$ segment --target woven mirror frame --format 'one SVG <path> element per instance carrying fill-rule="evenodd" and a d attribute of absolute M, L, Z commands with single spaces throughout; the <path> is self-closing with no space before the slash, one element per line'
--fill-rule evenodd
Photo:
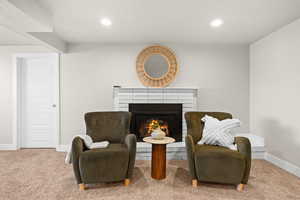
<path fill-rule="evenodd" d="M 136 69 L 139 80 L 141 81 L 143 85 L 147 87 L 151 87 L 162 88 L 167 86 L 174 81 L 175 78 L 178 71 L 178 65 L 176 57 L 174 53 L 169 48 L 157 45 L 155 46 L 151 46 L 144 49 L 140 52 L 137 58 L 136 65 Z M 150 56 L 156 54 L 163 56 L 166 60 L 168 64 L 168 70 L 163 76 L 156 78 L 152 77 L 146 72 L 145 67 L 145 63 Z"/>

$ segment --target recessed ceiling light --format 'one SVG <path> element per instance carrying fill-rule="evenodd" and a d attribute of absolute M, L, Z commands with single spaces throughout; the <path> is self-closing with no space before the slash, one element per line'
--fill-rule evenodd
<path fill-rule="evenodd" d="M 100 23 L 104 26 L 108 27 L 112 25 L 112 23 L 110 19 L 108 18 L 102 18 L 100 21 Z"/>
<path fill-rule="evenodd" d="M 212 20 L 210 24 L 211 27 L 218 27 L 222 26 L 224 22 L 223 21 L 223 20 L 218 18 L 213 20 Z"/>

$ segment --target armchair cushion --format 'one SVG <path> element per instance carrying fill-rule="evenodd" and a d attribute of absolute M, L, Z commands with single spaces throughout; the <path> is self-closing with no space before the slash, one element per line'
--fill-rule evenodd
<path fill-rule="evenodd" d="M 131 115 L 129 112 L 91 112 L 85 114 L 85 120 L 86 124 L 87 134 L 91 136 L 93 140 L 93 142 L 108 141 L 111 143 L 123 143 L 126 135 L 128 134 L 129 130 Z"/>
<path fill-rule="evenodd" d="M 110 144 L 107 148 L 99 149 L 94 149 L 85 151 L 81 153 L 79 160 L 80 172 L 83 183 L 94 183 L 103 182 L 120 181 L 125 179 L 127 174 L 128 167 L 129 161 L 129 150 L 125 144 Z"/>
<path fill-rule="evenodd" d="M 234 151 L 224 147 L 208 145 L 195 145 L 195 155 L 194 153 L 195 161 L 195 168 L 198 180 L 210 182 L 226 183 L 233 184 L 237 184 L 241 183 L 244 173 L 246 165 L 245 156 L 237 151 Z"/>

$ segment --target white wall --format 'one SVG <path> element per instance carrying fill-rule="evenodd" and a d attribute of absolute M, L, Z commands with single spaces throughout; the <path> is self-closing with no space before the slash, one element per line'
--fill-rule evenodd
<path fill-rule="evenodd" d="M 263 136 L 266 142 L 267 152 L 279 158 L 287 161 L 300 167 L 300 158 L 299 154 L 300 146 L 300 120 L 299 116 L 300 110 L 300 19 L 288 25 L 257 42 L 251 45 L 250 52 L 250 115 L 251 133 Z"/>
<path fill-rule="evenodd" d="M 112 110 L 113 103 L 112 98 L 112 85 L 119 85 L 126 87 L 144 87 L 138 80 L 135 70 L 135 62 L 138 54 L 146 45 L 108 45 L 104 46 L 96 45 L 71 45 L 69 48 L 69 53 L 63 55 L 61 59 L 61 93 L 62 103 L 61 144 L 67 144 L 71 141 L 72 136 L 84 132 L 85 128 L 83 117 L 85 113 L 91 111 Z M 176 79 L 169 87 L 194 87 L 199 88 L 199 110 L 204 111 L 226 111 L 231 113 L 243 121 L 243 125 L 239 132 L 249 132 L 249 53 L 247 45 L 224 45 L 220 46 L 214 45 L 166 45 L 174 50 L 178 58 L 180 66 L 180 70 Z"/>
<path fill-rule="evenodd" d="M 119 46 L 115 45 L 106 46 L 94 45 L 70 45 L 70 53 L 61 56 L 61 99 L 62 103 L 61 120 L 61 144 L 68 144 L 73 135 L 84 132 L 85 128 L 83 117 L 84 113 L 89 111 L 104 110 L 111 110 L 113 105 L 112 98 L 112 85 L 120 85 L 124 87 L 143 87 L 136 76 L 135 67 L 135 62 L 137 54 L 148 45 L 123 45 Z M 247 46 L 233 45 L 197 45 L 193 46 L 175 45 L 166 45 L 173 49 L 177 55 L 180 66 L 180 70 L 175 81 L 170 87 L 195 87 L 199 88 L 199 110 L 206 111 L 225 111 L 230 112 L 236 117 L 240 118 L 244 123 L 240 131 L 245 132 L 249 132 L 249 54 Z M 0 89 L 1 93 L 0 98 L 0 144 L 12 144 L 13 140 L 12 133 L 12 83 L 13 63 L 12 58 L 14 54 L 21 53 L 29 53 L 50 52 L 46 49 L 38 46 L 0 46 Z"/>
<path fill-rule="evenodd" d="M 12 129 L 13 127 L 12 121 L 13 113 L 13 98 L 12 94 L 13 88 L 13 79 L 12 81 L 13 73 L 13 55 L 19 53 L 45 52 L 49 51 L 43 47 L 37 46 L 0 46 L 0 104 L 0 144 L 4 144 L 9 145 L 13 143 Z"/>

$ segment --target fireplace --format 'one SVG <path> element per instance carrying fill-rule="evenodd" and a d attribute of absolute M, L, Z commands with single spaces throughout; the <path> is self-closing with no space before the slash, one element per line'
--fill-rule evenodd
<path fill-rule="evenodd" d="M 182 141 L 182 104 L 153 104 L 129 103 L 129 110 L 132 114 L 131 124 L 130 131 L 136 135 L 138 141 L 142 141 L 143 138 L 151 135 L 151 132 L 154 126 L 152 125 L 159 126 L 161 130 L 165 132 L 167 136 L 172 137 L 178 142 Z"/>

